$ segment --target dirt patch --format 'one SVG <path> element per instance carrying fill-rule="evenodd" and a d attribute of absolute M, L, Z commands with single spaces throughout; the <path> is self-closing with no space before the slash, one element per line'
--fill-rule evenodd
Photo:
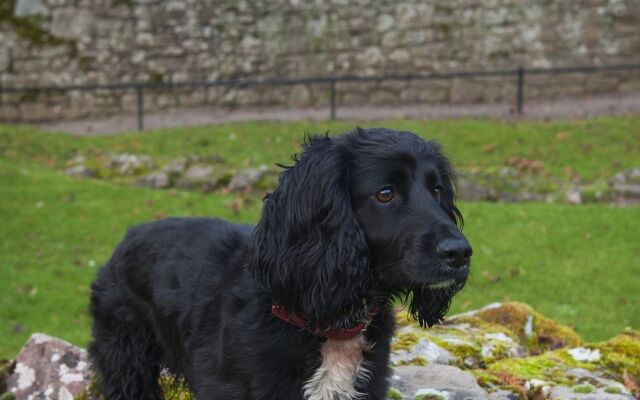
<path fill-rule="evenodd" d="M 524 113 L 520 115 L 516 114 L 513 104 L 490 104 L 416 105 L 380 107 L 376 106 L 351 107 L 343 106 L 337 109 L 337 119 L 362 121 L 400 118 L 429 120 L 438 119 L 450 119 L 474 117 L 516 120 L 582 119 L 606 115 L 623 115 L 640 113 L 640 93 L 634 93 L 603 95 L 595 97 L 565 98 L 526 103 Z M 275 121 L 287 121 L 302 120 L 319 121 L 326 120 L 330 117 L 328 108 L 285 109 L 277 108 L 245 109 L 227 109 L 201 107 L 196 108 L 147 111 L 144 118 L 145 130 L 153 130 L 166 127 L 208 125 L 252 120 Z M 106 135 L 137 130 L 137 120 L 134 114 L 113 116 L 99 119 L 72 121 L 64 121 L 37 125 L 41 130 L 52 131 L 69 132 L 80 135 Z"/>

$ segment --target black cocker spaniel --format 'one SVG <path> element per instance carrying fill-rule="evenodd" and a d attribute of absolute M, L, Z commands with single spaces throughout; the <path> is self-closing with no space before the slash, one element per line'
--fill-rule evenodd
<path fill-rule="evenodd" d="M 183 378 L 198 400 L 325 400 L 384 399 L 388 385 L 390 341 L 394 330 L 393 300 L 405 301 L 412 316 L 424 327 L 441 322 L 453 295 L 463 287 L 469 272 L 471 247 L 457 226 L 463 220 L 454 203 L 454 173 L 440 147 L 411 133 L 382 129 L 357 129 L 341 136 L 310 136 L 294 165 L 282 171 L 277 189 L 266 197 L 262 216 L 256 227 L 203 218 L 172 218 L 132 228 L 100 272 L 92 287 L 93 340 L 89 349 L 102 392 L 108 400 L 163 399 L 158 380 L 163 369 Z"/>

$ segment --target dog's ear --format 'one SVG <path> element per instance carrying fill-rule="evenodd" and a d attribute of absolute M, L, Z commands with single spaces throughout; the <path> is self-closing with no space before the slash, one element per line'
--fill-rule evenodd
<path fill-rule="evenodd" d="M 437 147 L 437 152 L 439 160 L 439 165 L 440 173 L 443 178 L 444 187 L 442 192 L 441 205 L 446 214 L 453 220 L 456 225 L 462 229 L 464 222 L 463 217 L 456 205 L 457 175 L 448 158 L 443 154 L 439 144 Z"/>
<path fill-rule="evenodd" d="M 303 313 L 310 323 L 321 324 L 347 320 L 349 316 L 363 308 L 363 303 L 368 301 L 371 272 L 369 251 L 364 235 L 355 216 L 350 197 L 346 156 L 343 150 L 329 136 L 315 136 L 306 139 L 301 157 L 294 157 L 295 165 L 288 167 L 280 176 L 277 189 L 266 198 L 261 219 L 255 228 L 251 243 L 250 270 L 257 281 L 272 293 L 273 301 L 292 313 Z"/>

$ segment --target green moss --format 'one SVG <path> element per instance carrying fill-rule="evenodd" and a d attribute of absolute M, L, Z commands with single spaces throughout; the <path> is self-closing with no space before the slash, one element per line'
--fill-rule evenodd
<path fill-rule="evenodd" d="M 574 330 L 567 326 L 562 325 L 535 312 L 526 304 L 515 302 L 509 302 L 503 304 L 499 307 L 487 309 L 479 312 L 475 316 L 489 323 L 500 325 L 508 329 L 511 333 L 511 335 L 517 337 L 521 343 L 525 345 L 530 352 L 537 353 L 551 349 L 564 346 L 577 346 L 581 344 L 582 340 Z M 525 328 L 531 317 L 532 327 L 532 335 L 528 337 Z"/>
<path fill-rule="evenodd" d="M 163 393 L 163 397 L 167 400 L 194 400 L 194 397 L 182 379 L 178 379 L 173 377 L 165 376 L 160 379 L 160 384 Z M 104 399 L 97 388 L 95 381 L 93 381 L 81 394 L 73 400 Z M 5 399 L 0 397 L 0 400 L 5 400 Z"/>
<path fill-rule="evenodd" d="M 622 392 L 622 390 L 618 387 L 612 386 L 608 386 L 604 388 L 604 390 L 606 393 L 615 394 L 621 394 Z"/>
<path fill-rule="evenodd" d="M 525 379 L 545 379 L 550 371 L 558 368 L 559 362 L 548 358 L 545 354 L 540 356 L 517 359 L 509 359 L 501 360 L 493 364 L 488 367 L 489 371 L 498 372 L 504 372 Z"/>
<path fill-rule="evenodd" d="M 419 395 L 415 397 L 415 400 L 446 400 L 446 398 L 444 396 L 436 394 L 422 394 L 424 395 Z"/>
<path fill-rule="evenodd" d="M 447 397 L 441 395 L 435 394 L 426 394 L 428 395 L 424 395 L 416 396 L 416 400 L 447 400 Z"/>
<path fill-rule="evenodd" d="M 486 388 L 493 386 L 500 386 L 501 382 L 498 377 L 482 369 L 475 369 L 471 371 L 476 379 L 479 385 Z"/>
<path fill-rule="evenodd" d="M 434 337 L 430 339 L 432 339 L 436 344 L 452 353 L 454 355 L 462 360 L 469 358 L 473 358 L 474 359 L 478 358 L 481 350 L 479 346 L 469 343 L 452 343 L 440 338 Z"/>
<path fill-rule="evenodd" d="M 573 387 L 573 392 L 576 393 L 582 393 L 586 394 L 595 392 L 595 387 L 589 384 L 583 384 Z"/>
<path fill-rule="evenodd" d="M 640 331 L 630 329 L 626 329 L 621 333 L 608 341 L 598 344 L 596 347 L 600 349 L 602 354 L 602 359 L 600 363 L 604 366 L 611 369 L 620 375 L 626 372 L 640 379 Z"/>
<path fill-rule="evenodd" d="M 586 203 L 591 203 L 604 202 L 610 200 L 613 195 L 612 189 L 605 180 L 600 180 L 587 185 L 586 185 L 581 188 L 581 193 L 582 201 Z"/>
<path fill-rule="evenodd" d="M 165 399 L 170 400 L 195 400 L 195 398 L 183 380 L 172 377 L 164 377 L 160 379 L 160 383 L 163 393 Z"/>
<path fill-rule="evenodd" d="M 54 46 L 67 45 L 70 49 L 70 53 L 75 55 L 76 51 L 76 47 L 75 42 L 69 39 L 60 38 L 53 35 L 41 27 L 42 21 L 42 16 L 20 17 L 14 16 L 14 1 L 0 3 L 0 26 L 8 26 L 16 35 L 32 44 L 39 46 L 45 46 L 43 45 Z"/>
<path fill-rule="evenodd" d="M 9 392 L 1 394 L 0 395 L 0 400 L 15 400 L 15 396 L 11 393 Z"/>
<path fill-rule="evenodd" d="M 401 400 L 404 398 L 403 397 L 401 393 L 398 389 L 394 388 L 390 388 L 387 392 L 387 397 L 391 400 Z"/>
<path fill-rule="evenodd" d="M 391 346 L 391 350 L 394 351 L 403 350 L 408 351 L 412 350 L 410 349 L 419 342 L 419 337 L 416 333 L 410 332 L 404 332 L 398 334 L 395 341 Z"/>
<path fill-rule="evenodd" d="M 422 356 L 418 356 L 408 361 L 401 361 L 396 364 L 399 365 L 404 365 L 421 366 L 425 366 L 429 364 L 428 360 Z"/>
<path fill-rule="evenodd" d="M 73 400 L 80 400 L 99 399 L 103 399 L 103 397 L 100 393 L 97 387 L 95 380 L 94 379 L 87 387 L 79 396 L 75 397 L 75 399 Z"/>

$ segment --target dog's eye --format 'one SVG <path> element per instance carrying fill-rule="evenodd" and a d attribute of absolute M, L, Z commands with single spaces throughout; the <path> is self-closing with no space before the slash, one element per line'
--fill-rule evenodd
<path fill-rule="evenodd" d="M 436 186 L 433 190 L 433 194 L 435 199 L 439 202 L 441 199 L 441 195 L 442 191 L 440 186 Z"/>
<path fill-rule="evenodd" d="M 375 196 L 376 200 L 382 203 L 388 203 L 392 201 L 394 199 L 395 195 L 395 191 L 393 187 L 391 186 L 385 186 L 378 191 Z"/>

